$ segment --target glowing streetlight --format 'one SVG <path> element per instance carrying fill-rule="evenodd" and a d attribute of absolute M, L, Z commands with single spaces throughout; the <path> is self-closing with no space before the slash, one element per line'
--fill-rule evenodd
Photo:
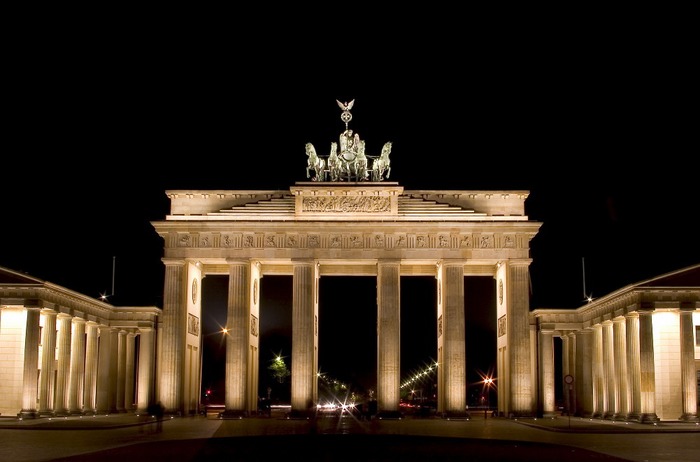
<path fill-rule="evenodd" d="M 490 389 L 494 382 L 493 378 L 489 377 L 485 377 L 483 383 L 484 381 L 484 386 L 486 390 L 486 397 L 487 407 L 485 408 L 484 415 L 486 419 L 487 417 L 487 411 L 490 410 Z"/>

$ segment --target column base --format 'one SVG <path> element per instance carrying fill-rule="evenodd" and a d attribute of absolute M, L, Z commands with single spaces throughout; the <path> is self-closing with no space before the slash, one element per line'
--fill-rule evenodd
<path fill-rule="evenodd" d="M 692 422 L 696 422 L 700 421 L 700 417 L 696 414 L 687 413 L 683 415 L 682 415 L 679 420 L 684 421 Z"/>
<path fill-rule="evenodd" d="M 242 419 L 247 416 L 247 415 L 246 411 L 236 410 L 225 410 L 218 415 L 222 419 Z"/>
<path fill-rule="evenodd" d="M 642 414 L 641 417 L 640 422 L 643 423 L 656 423 L 660 421 L 659 417 L 654 413 L 645 413 L 647 414 Z"/>
<path fill-rule="evenodd" d="M 400 420 L 404 417 L 403 416 L 400 411 L 380 411 L 376 414 L 376 418 L 380 420 Z"/>
<path fill-rule="evenodd" d="M 523 418 L 535 418 L 536 416 L 532 413 L 519 411 L 515 412 L 516 411 L 512 411 L 508 414 L 508 418 L 512 419 Z"/>
<path fill-rule="evenodd" d="M 443 412 L 442 417 L 443 419 L 448 420 L 471 420 L 470 414 L 466 411 L 462 412 L 456 411 L 446 411 L 448 412 Z"/>
<path fill-rule="evenodd" d="M 40 417 L 38 412 L 34 410 L 30 410 L 24 411 L 25 410 L 21 411 L 17 414 L 18 418 L 23 419 L 35 419 Z"/>
<path fill-rule="evenodd" d="M 287 416 L 288 419 L 297 420 L 307 420 L 311 419 L 315 417 L 315 412 L 312 410 L 304 410 L 292 409 Z"/>

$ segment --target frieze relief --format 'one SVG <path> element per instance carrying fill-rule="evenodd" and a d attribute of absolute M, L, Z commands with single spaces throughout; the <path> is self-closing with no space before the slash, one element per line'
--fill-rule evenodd
<path fill-rule="evenodd" d="M 362 213 L 389 213 L 391 210 L 391 202 L 389 197 L 365 196 L 315 196 L 311 197 L 303 197 L 301 202 L 302 206 L 302 212 L 319 213 L 343 213 L 347 212 Z"/>
<path fill-rule="evenodd" d="M 316 248 L 320 246 L 320 236 L 315 234 L 311 234 L 313 235 L 308 235 L 307 239 L 308 247 L 311 248 Z"/>
<path fill-rule="evenodd" d="M 208 233 L 177 233 L 176 247 L 207 248 L 276 248 L 280 249 L 309 248 L 354 249 L 360 248 L 377 249 L 406 248 L 411 249 L 455 249 L 464 248 L 487 249 L 509 249 L 521 247 L 519 236 L 514 234 L 497 235 L 487 234 L 448 234 L 364 233 L 330 233 L 326 234 L 272 233 L 224 233 L 220 234 Z"/>
<path fill-rule="evenodd" d="M 278 247 L 276 240 L 276 235 L 272 234 L 269 234 L 265 236 L 265 247 Z"/>
<path fill-rule="evenodd" d="M 482 248 L 493 248 L 494 246 L 494 241 L 493 236 L 489 235 L 481 235 L 479 239 L 479 247 Z"/>

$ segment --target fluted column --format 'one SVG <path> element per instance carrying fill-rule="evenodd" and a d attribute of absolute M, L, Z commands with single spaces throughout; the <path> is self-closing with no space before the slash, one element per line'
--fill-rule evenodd
<path fill-rule="evenodd" d="M 250 261 L 229 261 L 229 277 L 227 318 L 226 357 L 225 372 L 226 376 L 225 399 L 225 416 L 233 417 L 245 415 L 247 408 L 246 396 L 247 392 L 249 331 L 250 321 Z M 294 357 L 291 362 L 294 364 Z"/>
<path fill-rule="evenodd" d="M 615 395 L 617 379 L 615 373 L 614 347 L 613 344 L 613 324 L 611 320 L 607 320 L 602 323 L 603 357 L 603 384 L 605 391 L 603 413 L 603 417 L 607 419 L 612 419 L 616 413 L 617 405 L 615 399 Z"/>
<path fill-rule="evenodd" d="M 85 347 L 86 343 L 85 336 L 85 329 L 86 323 L 85 319 L 74 317 L 72 321 L 71 350 L 71 357 L 69 387 L 69 413 L 75 415 L 83 413 L 83 395 L 85 376 L 85 360 L 86 356 Z"/>
<path fill-rule="evenodd" d="M 401 348 L 400 335 L 400 261 L 393 261 L 379 260 L 377 267 L 377 396 L 378 416 L 392 415 L 399 412 L 400 392 L 400 352 Z"/>
<path fill-rule="evenodd" d="M 634 421 L 640 421 L 642 412 L 641 399 L 641 381 L 640 358 L 639 321 L 639 315 L 636 311 L 625 315 L 626 332 L 627 374 L 627 378 L 629 402 L 629 408 L 627 420 Z"/>
<path fill-rule="evenodd" d="M 42 339 L 41 368 L 39 386 L 39 415 L 53 415 L 53 403 L 54 369 L 56 350 L 56 324 L 57 312 L 50 310 L 43 310 L 44 325 L 42 331 Z"/>
<path fill-rule="evenodd" d="M 648 310 L 644 309 L 639 311 L 639 331 L 640 349 L 641 395 L 641 420 L 643 423 L 650 422 L 658 422 L 659 419 L 655 411 L 656 400 L 654 351 L 653 332 L 653 310 Z"/>
<path fill-rule="evenodd" d="M 159 370 L 159 390 L 158 397 L 165 409 L 165 413 L 180 414 L 184 412 L 184 368 L 185 360 L 187 311 L 186 302 L 186 281 L 185 262 L 181 260 L 175 260 L 163 259 L 165 266 L 164 298 L 162 316 L 162 332 Z"/>
<path fill-rule="evenodd" d="M 71 352 L 72 316 L 62 313 L 58 315 L 58 325 L 57 352 L 58 356 L 54 406 L 54 411 L 56 415 L 69 415 L 69 390 L 70 364 Z"/>
<path fill-rule="evenodd" d="M 126 338 L 127 332 L 123 330 L 118 331 L 117 348 L 117 362 L 118 360 L 117 368 L 116 391 L 116 408 L 117 412 L 125 412 L 125 397 L 126 363 Z"/>
<path fill-rule="evenodd" d="M 539 337 L 540 376 L 540 388 L 543 417 L 551 417 L 556 414 L 555 391 L 554 354 L 553 326 L 544 325 L 540 327 Z"/>
<path fill-rule="evenodd" d="M 84 395 L 84 413 L 93 415 L 96 411 L 96 390 L 99 346 L 98 333 L 98 326 L 94 321 L 89 321 L 86 325 L 86 347 L 85 370 Z"/>
<path fill-rule="evenodd" d="M 20 417 L 27 418 L 33 418 L 38 417 L 37 406 L 39 369 L 38 368 L 40 335 L 40 309 L 28 308 L 26 311 L 26 328 L 24 350 L 23 375 L 22 409 L 19 414 Z"/>
<path fill-rule="evenodd" d="M 147 327 L 139 327 L 139 346 L 137 392 L 136 400 L 137 404 L 137 409 L 139 413 L 145 413 L 150 403 L 154 401 L 153 392 L 154 378 L 155 346 L 154 329 Z"/>
<path fill-rule="evenodd" d="M 600 418 L 604 417 L 604 412 L 606 389 L 604 379 L 604 374 L 602 338 L 602 324 L 597 324 L 593 326 L 592 361 L 593 404 L 593 417 Z"/>
<path fill-rule="evenodd" d="M 695 351 L 693 329 L 693 307 L 686 308 L 682 307 L 680 313 L 680 335 L 681 357 L 681 383 L 683 414 L 679 419 L 689 421 L 698 421 L 697 403 L 697 371 L 695 363 Z"/>
<path fill-rule="evenodd" d="M 136 333 L 129 331 L 126 337 L 125 382 L 124 397 L 125 395 L 125 409 L 128 411 L 135 410 L 135 404 L 134 395 L 135 389 L 135 367 L 136 363 L 135 360 L 136 350 L 135 346 L 136 340 Z"/>
<path fill-rule="evenodd" d="M 96 412 L 100 414 L 106 414 L 110 412 L 111 408 L 111 391 L 110 374 L 112 354 L 112 328 L 105 325 L 99 325 L 99 346 L 97 375 L 96 398 Z"/>
<path fill-rule="evenodd" d="M 577 363 L 577 332 L 572 332 L 567 337 L 569 340 L 568 356 L 569 362 L 568 374 L 572 376 L 574 379 L 573 383 L 568 385 L 565 391 L 567 398 L 568 407 L 567 408 L 570 415 L 575 414 L 577 409 L 575 389 L 577 385 L 575 384 L 578 380 Z"/>
<path fill-rule="evenodd" d="M 629 411 L 629 398 L 627 377 L 626 334 L 625 318 L 619 317 L 613 320 L 614 353 L 615 387 L 614 393 L 616 405 L 615 413 L 613 418 L 617 420 L 627 418 Z"/>
<path fill-rule="evenodd" d="M 443 307 L 442 326 L 442 340 L 443 358 L 440 366 L 443 370 L 441 376 L 444 380 L 444 387 L 441 387 L 445 395 L 443 402 L 445 418 L 466 416 L 466 389 L 467 385 L 466 366 L 465 307 L 464 270 L 462 261 L 444 261 L 441 268 L 442 274 Z"/>
<path fill-rule="evenodd" d="M 312 260 L 293 260 L 293 297 L 292 320 L 292 347 L 291 370 L 291 410 L 293 415 L 300 416 L 309 414 L 313 407 L 313 399 L 314 383 L 317 379 L 316 373 L 314 347 L 315 349 L 315 321 L 314 298 L 316 279 L 314 269 L 316 263 Z"/>
<path fill-rule="evenodd" d="M 577 332 L 576 339 L 576 372 L 575 383 L 576 414 L 582 417 L 592 417 L 594 412 L 593 385 L 593 354 L 594 330 L 590 327 Z"/>
<path fill-rule="evenodd" d="M 536 400 L 534 384 L 535 379 L 532 374 L 532 356 L 530 338 L 530 310 L 529 303 L 530 295 L 529 260 L 510 260 L 507 264 L 507 325 L 507 339 L 510 367 L 510 391 L 512 408 L 510 414 L 514 417 L 533 417 L 536 412 Z"/>
<path fill-rule="evenodd" d="M 561 374 L 563 387 L 562 390 L 562 394 L 564 398 L 564 403 L 567 413 L 571 413 L 571 398 L 569 390 L 569 386 L 573 389 L 573 384 L 569 385 L 563 379 L 568 375 L 574 376 L 575 375 L 572 371 L 572 366 L 570 361 L 571 353 L 572 340 L 570 336 L 565 334 L 561 336 L 562 342 L 562 367 Z"/>

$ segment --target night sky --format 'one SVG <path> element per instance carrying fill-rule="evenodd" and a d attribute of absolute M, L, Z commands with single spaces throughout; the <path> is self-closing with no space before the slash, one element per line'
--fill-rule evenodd
<path fill-rule="evenodd" d="M 320 90 L 318 79 L 328 78 L 326 69 L 282 68 L 227 68 L 202 60 L 187 67 L 171 56 L 153 61 L 124 55 L 96 58 L 87 67 L 79 53 L 50 61 L 50 80 L 34 73 L 13 87 L 20 100 L 10 108 L 0 169 L 3 192 L 0 234 L 0 264 L 94 297 L 107 293 L 114 305 L 163 305 L 163 243 L 149 223 L 163 219 L 169 210 L 166 189 L 285 189 L 307 179 L 304 144 L 310 141 L 323 156 L 344 128 L 336 101 L 355 101 L 350 127 L 365 140 L 368 154 L 377 155 L 385 141 L 393 141 L 390 179 L 407 189 L 529 190 L 525 208 L 530 220 L 544 223 L 531 243 L 531 308 L 575 308 L 584 304 L 584 295 L 599 297 L 624 286 L 700 262 L 700 242 L 696 227 L 698 207 L 697 128 L 686 115 L 687 74 L 673 64 L 651 73 L 636 56 L 548 55 L 492 67 L 431 62 L 427 78 L 408 73 L 405 61 L 389 76 L 374 69 L 375 78 L 355 82 L 346 75 L 328 90 Z M 375 279 L 330 277 L 321 279 L 321 370 L 365 386 L 376 372 Z M 416 370 L 436 354 L 434 278 L 402 278 L 402 372 Z M 261 318 L 261 356 L 290 355 L 291 277 L 265 276 L 261 282 L 261 302 L 270 314 Z M 496 366 L 492 356 L 480 350 L 484 344 L 495 350 L 495 320 L 478 310 L 467 312 L 469 374 Z M 202 328 L 226 321 L 215 295 L 222 284 L 218 277 L 206 277 L 202 291 L 211 294 Z M 468 289 L 484 308 L 495 304 L 488 294 L 492 278 L 477 278 Z"/>

